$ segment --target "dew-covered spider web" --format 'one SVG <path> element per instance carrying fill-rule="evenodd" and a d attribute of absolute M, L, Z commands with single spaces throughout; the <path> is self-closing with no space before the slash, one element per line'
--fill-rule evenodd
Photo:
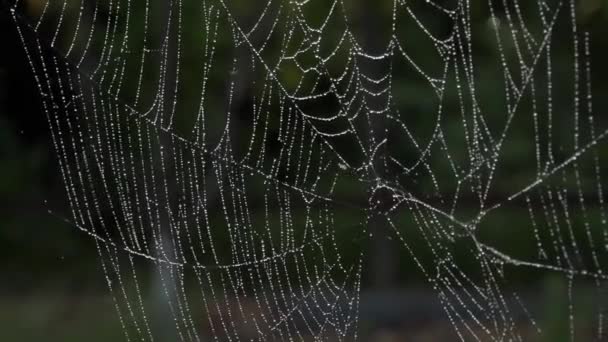
<path fill-rule="evenodd" d="M 70 211 L 63 218 L 91 237 L 127 341 L 163 340 L 169 332 L 179 341 L 361 340 L 361 292 L 379 266 L 368 261 L 375 252 L 369 245 L 380 234 L 399 246 L 404 270 L 421 278 L 425 287 L 434 292 L 457 341 L 516 341 L 533 339 L 546 333 L 534 305 L 521 298 L 515 284 L 551 276 L 565 283 L 568 340 L 606 340 L 605 291 L 608 236 L 603 182 L 607 175 L 606 122 L 601 96 L 591 96 L 602 76 L 594 72 L 603 61 L 594 57 L 594 42 L 603 40 L 586 30 L 579 1 L 460 0 L 395 1 L 314 0 L 290 1 L 184 0 L 18 0 L 4 7 L 11 12 L 40 94 Z M 575 297 L 582 292 L 592 300 L 584 309 Z M 162 293 L 160 303 L 147 298 L 155 288 Z M 575 323 L 581 315 L 587 322 L 584 328 Z"/>

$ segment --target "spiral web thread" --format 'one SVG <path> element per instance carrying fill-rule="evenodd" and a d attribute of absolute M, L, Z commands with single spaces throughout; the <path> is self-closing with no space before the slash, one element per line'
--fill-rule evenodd
<path fill-rule="evenodd" d="M 602 176 L 602 146 L 608 130 L 592 108 L 591 37 L 577 26 L 577 5 L 572 1 L 435 1 L 398 1 L 385 3 L 388 21 L 374 24 L 375 37 L 365 38 L 354 22 L 365 16 L 348 1 L 268 1 L 260 4 L 222 0 L 152 2 L 61 0 L 36 2 L 20 0 L 9 6 L 40 93 L 71 212 L 70 223 L 92 237 L 127 340 L 146 341 L 162 335 L 154 320 L 141 272 L 148 267 L 156 271 L 178 340 L 356 340 L 358 334 L 360 290 L 368 256 L 357 239 L 355 254 L 343 234 L 358 231 L 361 241 L 374 234 L 369 225 L 381 219 L 435 292 L 460 341 L 524 340 L 515 312 L 523 308 L 529 325 L 543 333 L 522 301 L 510 301 L 509 274 L 514 268 L 554 274 L 566 280 L 570 297 L 577 282 L 592 283 L 598 297 L 606 277 L 603 272 L 608 243 Z M 485 232 L 510 205 L 527 208 L 527 225 L 516 230 L 524 244 L 534 244 L 535 255 L 523 255 L 501 249 Z M 479 75 L 480 33 L 473 32 L 473 13 L 480 5 L 487 12 L 484 36 L 491 42 L 491 76 Z M 593 337 L 605 338 L 602 302 L 596 301 Z M 577 307 L 570 298 L 570 338 L 580 337 L 573 324 Z M 570 50 L 567 61 L 552 61 L 553 51 L 565 47 Z M 421 95 L 426 106 L 416 111 L 402 105 Z M 504 151 L 521 140 L 529 141 L 514 158 Z M 500 89 L 486 89 L 489 76 L 504 80 Z M 407 78 L 420 95 L 411 95 L 398 84 Z M 568 98 L 569 108 L 553 108 L 556 96 Z M 461 266 L 463 256 L 475 263 L 475 273 Z M 567 86 L 554 83 L 557 73 L 567 73 Z M 433 125 L 417 124 L 416 116 L 431 117 Z M 489 107 L 488 96 L 501 106 Z"/>

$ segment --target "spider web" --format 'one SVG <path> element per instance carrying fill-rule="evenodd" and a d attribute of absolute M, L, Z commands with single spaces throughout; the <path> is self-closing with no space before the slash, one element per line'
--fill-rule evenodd
<path fill-rule="evenodd" d="M 153 340 L 172 330 L 181 341 L 218 340 L 356 340 L 358 336 L 360 294 L 369 254 L 362 245 L 375 234 L 393 235 L 436 294 L 458 338 L 464 341 L 524 340 L 516 312 L 525 311 L 528 325 L 542 334 L 534 316 L 508 284 L 521 268 L 537 278 L 546 273 L 556 274 L 568 283 L 571 340 L 588 336 L 574 328 L 576 284 L 591 284 L 598 299 L 606 276 L 603 272 L 608 243 L 602 176 L 602 144 L 608 130 L 592 107 L 591 38 L 577 23 L 577 5 L 572 1 L 489 1 L 483 4 L 467 1 L 379 2 L 374 10 L 351 1 L 182 1 L 56 0 L 39 2 L 18 1 L 9 6 L 40 93 L 71 212 L 70 223 L 92 237 L 127 340 Z M 157 322 L 145 294 L 148 286 L 159 286 L 172 321 Z M 596 300 L 592 336 L 605 339 L 602 301 Z M 512 207 L 526 208 L 526 225 L 507 225 Z M 535 253 L 527 253 L 500 241 L 510 233 Z M 150 285 L 141 278 L 150 269 L 156 272 L 159 283 Z"/>

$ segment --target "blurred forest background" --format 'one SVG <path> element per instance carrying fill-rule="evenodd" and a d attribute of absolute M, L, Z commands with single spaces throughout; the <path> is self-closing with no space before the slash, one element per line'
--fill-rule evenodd
<path fill-rule="evenodd" d="M 66 197 L 37 88 L 7 4 L 3 3 L 0 13 L 0 341 L 118 341 L 124 338 L 103 278 L 96 250 L 91 238 L 64 221 L 69 212 Z M 361 328 L 370 341 L 440 341 L 456 339 L 438 301 L 407 252 L 397 240 L 380 232 L 381 239 L 363 239 L 360 231 L 345 229 L 339 233 L 346 256 L 355 256 L 363 249 L 369 258 L 361 303 Z M 529 331 L 530 340 L 547 341 L 569 341 L 568 285 L 564 278 L 550 273 L 519 269 L 511 274 L 509 288 L 517 289 L 543 328 L 543 336 L 537 335 L 527 322 L 521 329 Z M 497 54 L 489 19 L 487 1 L 470 1 L 473 15 L 471 30 L 480 52 L 475 56 L 480 98 L 486 113 L 504 113 L 504 80 L 496 66 Z M 601 0 L 581 0 L 576 2 L 579 28 L 590 31 L 592 39 L 594 105 L 600 122 L 605 121 L 608 107 L 608 2 Z M 571 127 L 568 120 L 572 103 L 572 74 L 571 27 L 567 25 L 569 18 L 565 10 L 559 17 L 552 38 L 555 125 L 567 135 Z M 536 246 L 530 241 L 528 207 L 514 205 L 500 211 L 481 234 L 501 250 L 525 258 L 537 254 Z M 422 80 L 397 72 L 392 87 L 396 104 L 412 118 L 411 127 L 426 131 L 435 124 L 436 105 L 433 92 Z M 534 163 L 524 151 L 533 150 L 533 136 L 525 132 L 524 123 L 520 123 L 502 153 L 505 163 L 495 190 L 499 200 L 521 185 L 528 174 L 518 174 L 519 166 Z M 352 3 L 356 29 L 364 35 L 372 49 L 391 14 L 391 1 L 360 1 Z M 575 299 L 578 308 L 574 324 L 585 328 L 596 314 L 592 309 L 593 294 L 581 283 Z M 411 45 L 420 47 L 416 52 L 416 60 L 433 59 L 420 31 L 413 29 L 401 33 Z M 184 110 L 196 105 L 196 93 L 190 101 L 188 89 L 197 92 L 199 79 L 189 76 L 182 79 L 185 94 L 180 100 Z M 38 17 L 44 1 L 24 0 L 20 5 L 25 16 Z M 348 210 L 338 210 L 334 219 L 345 227 L 354 219 Z M 187 18 L 184 25 L 184 41 L 199 41 L 197 30 L 188 28 Z M 453 124 L 448 119 L 444 127 L 455 135 L 461 134 L 458 115 L 454 115 Z M 218 108 L 225 93 L 225 86 L 218 84 L 210 96 L 217 98 Z M 429 180 L 423 178 L 421 183 L 407 185 L 421 193 L 430 188 Z M 440 168 L 441 160 L 434 167 L 439 178 L 449 178 L 450 171 L 444 160 L 445 170 Z M 246 17 L 251 5 L 244 1 L 235 6 L 238 15 Z M 466 259 L 462 262 L 458 265 L 467 272 L 475 268 L 475 260 Z M 184 69 L 198 61 L 195 53 L 184 56 Z M 220 35 L 218 44 L 230 45 L 229 35 Z M 338 192 L 349 194 L 355 188 L 346 184 Z M 67 46 L 71 37 L 59 37 L 60 44 Z M 600 211 L 590 204 L 594 221 Z M 237 112 L 245 124 L 250 114 Z M 176 124 L 186 127 L 192 123 L 185 119 Z M 608 148 L 598 149 L 605 159 L 608 155 Z M 60 11 L 48 11 L 49 18 L 59 15 Z M 435 26 L 440 32 L 444 24 L 438 19 Z M 456 106 L 457 98 L 452 98 L 447 103 Z M 134 10 L 135 16 L 142 16 L 143 11 Z M 185 1 L 185 6 L 194 6 L 193 2 Z M 421 259 L 433 257 L 422 253 Z M 462 210 L 467 211 L 465 197 Z M 495 120 L 502 123 L 504 115 Z"/>

